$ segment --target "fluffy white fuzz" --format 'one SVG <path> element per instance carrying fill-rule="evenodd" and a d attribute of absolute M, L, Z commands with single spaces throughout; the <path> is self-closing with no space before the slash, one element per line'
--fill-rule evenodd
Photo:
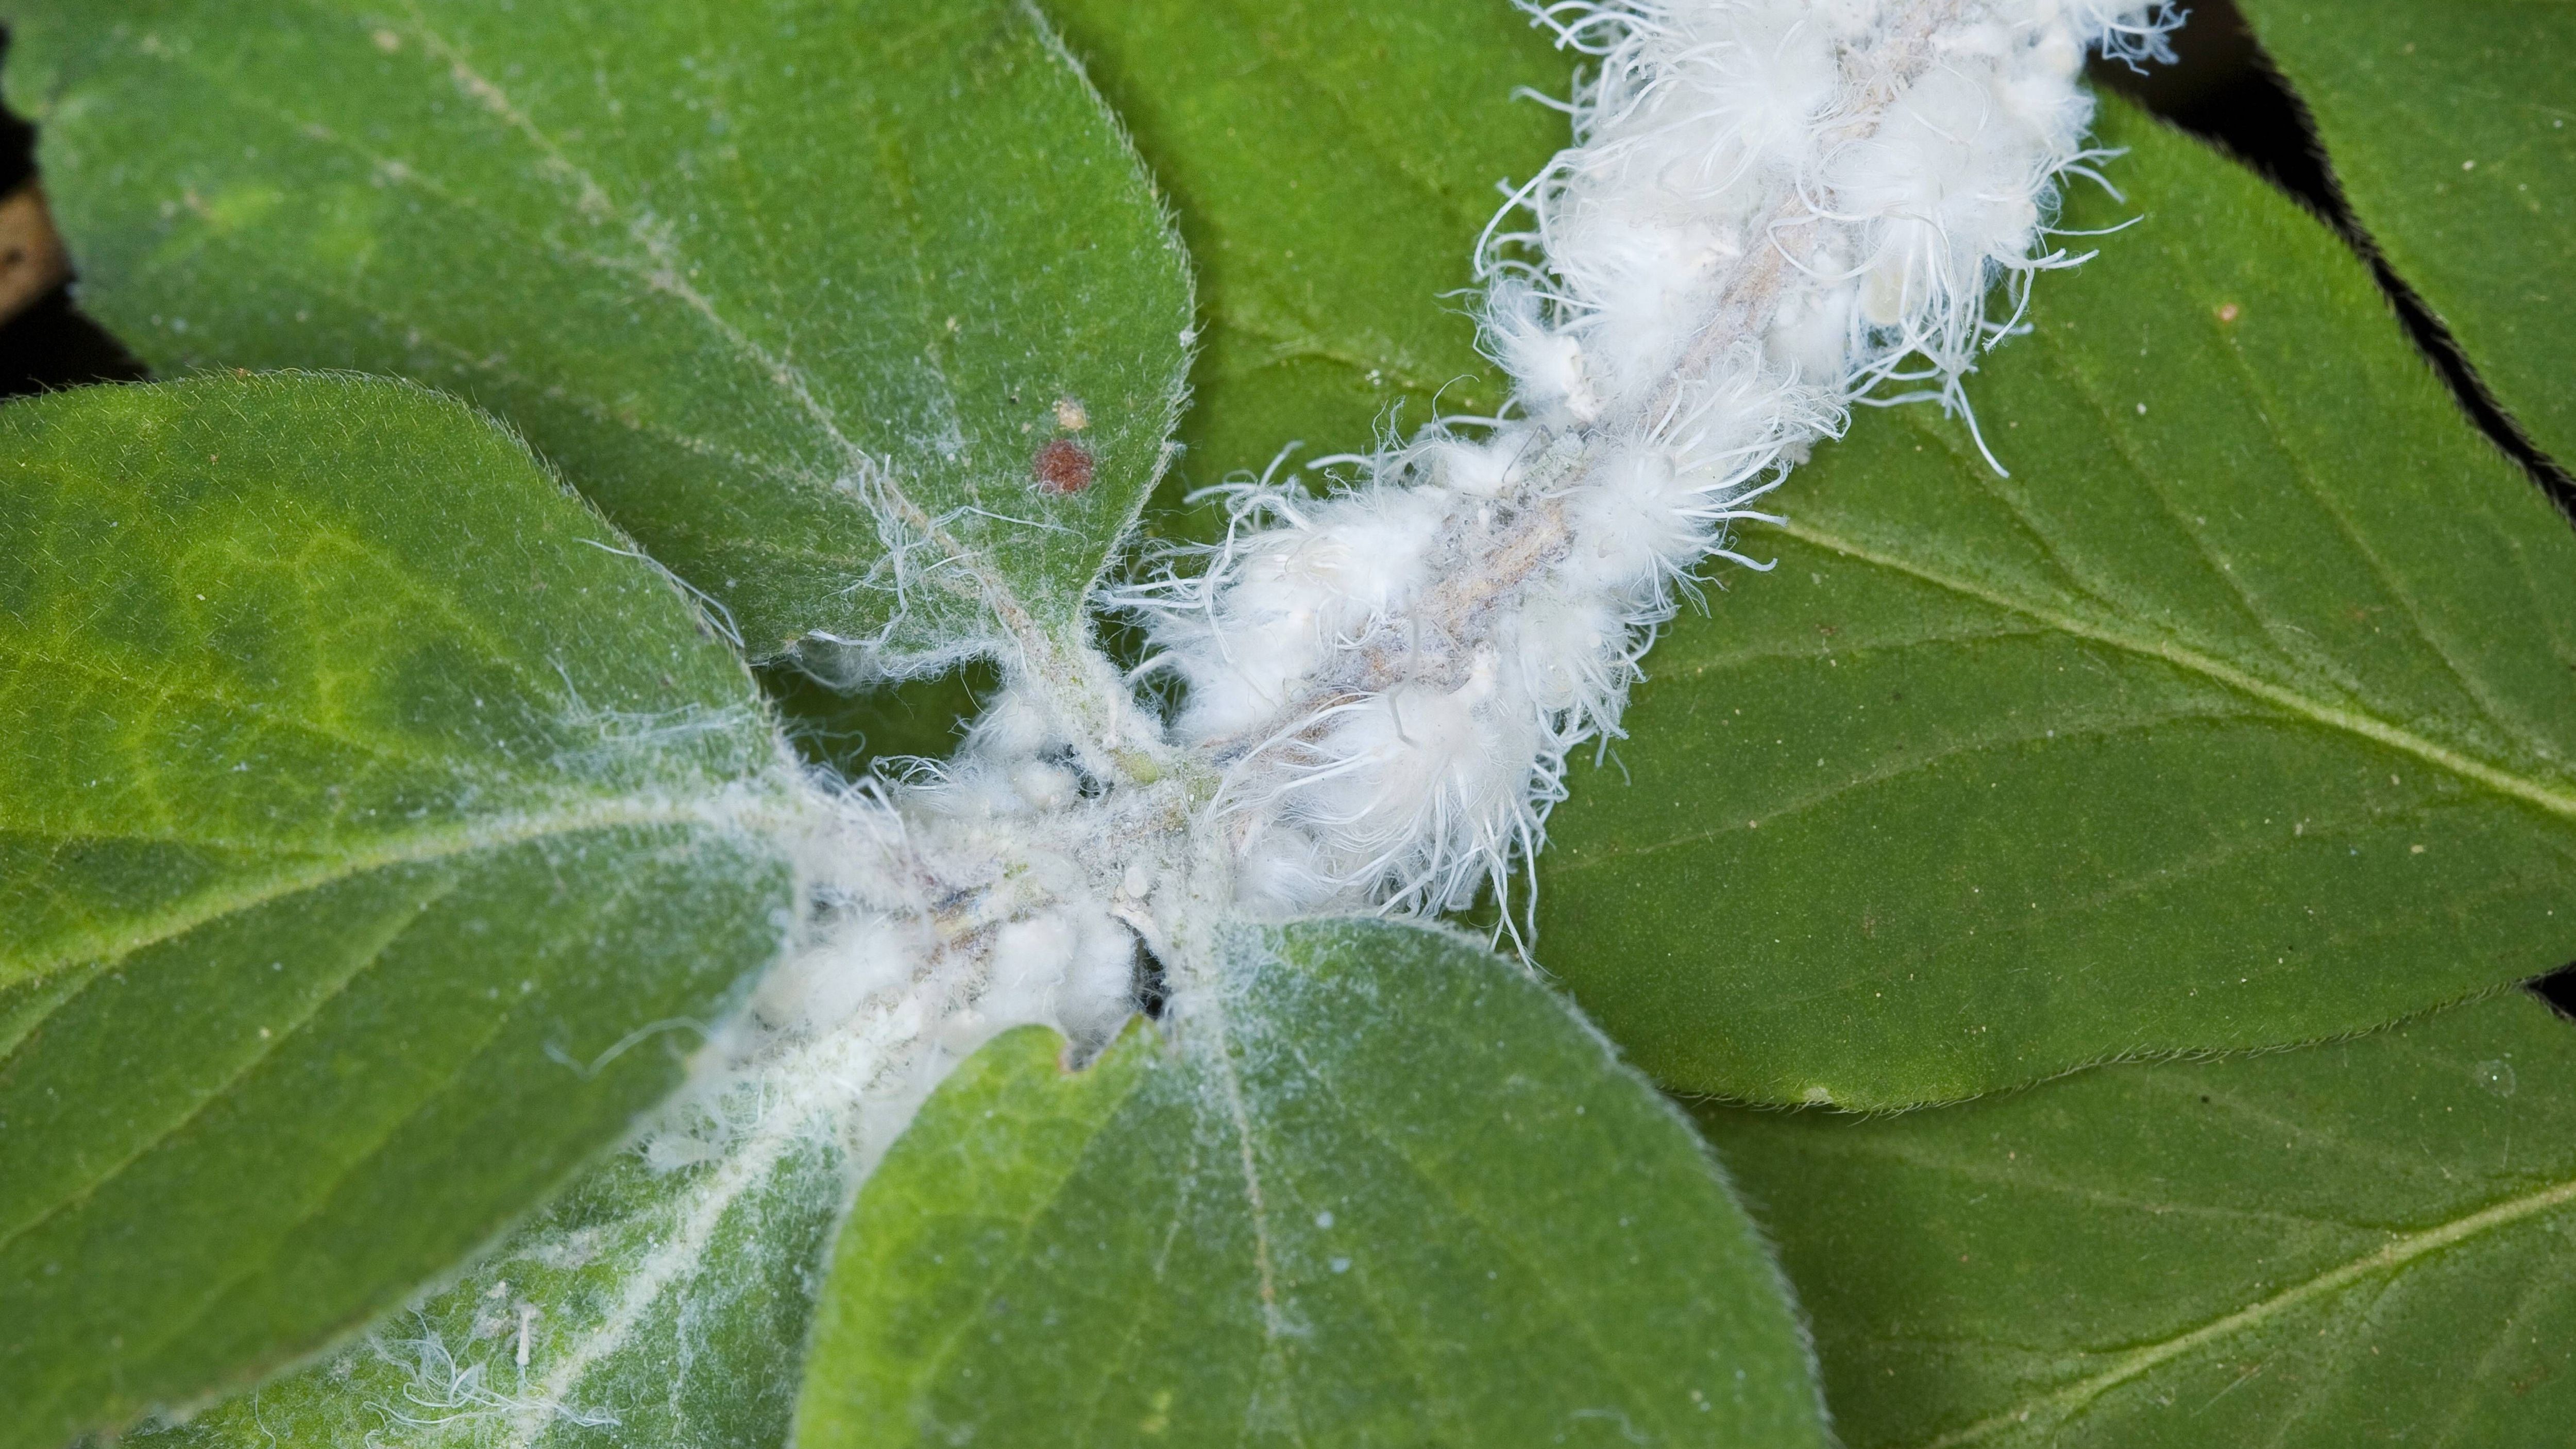
<path fill-rule="evenodd" d="M 2162 50 L 2162 0 L 1564 0 L 1531 13 L 1599 65 L 1573 97 L 1575 143 L 1514 198 L 1480 246 L 1484 346 L 1514 380 L 1508 416 L 1391 442 L 1327 497 L 1266 478 L 1231 484 L 1232 529 L 1202 562 L 1123 592 L 1187 695 L 1166 734 L 1086 645 L 1042 635 L 1022 640 L 1008 688 L 953 760 L 829 793 L 805 843 L 807 938 L 715 1048 L 702 1103 L 750 1103 L 766 1121 L 708 1107 L 705 1140 L 671 1131 L 653 1145 L 670 1162 L 810 1129 L 787 1104 L 831 1100 L 830 1128 L 864 1165 L 950 1066 L 1001 1029 L 1043 1022 L 1096 1049 L 1132 1009 L 1139 950 L 1186 962 L 1188 933 L 1227 914 L 1366 904 L 1426 912 L 1458 907 L 1535 855 L 1571 749 L 1615 734 L 1640 656 L 1710 555 L 1762 568 L 1730 549 L 1731 531 L 1854 403 L 1926 394 L 1957 404 L 1957 381 L 2001 335 L 2033 272 L 2073 260 L 2045 243 L 2058 178 L 2085 165 L 2090 104 L 2076 77 L 2087 45 L 2136 58 Z"/>
<path fill-rule="evenodd" d="M 2007 333 L 2033 273 L 2078 260 L 2048 242 L 2059 177 L 2086 169 L 2090 102 L 2077 77 L 2087 47 L 2134 59 L 2161 52 L 2172 17 L 2161 0 L 1567 0 L 1524 4 L 1564 45 L 1598 59 L 1571 101 L 1576 142 L 1513 199 L 1481 245 L 1483 343 L 1515 387 L 1505 419 L 1433 427 L 1368 459 L 1329 497 L 1266 480 L 1231 485 L 1233 528 L 1195 573 L 1180 567 L 1124 593 L 1187 694 L 1175 734 L 1221 770 L 1242 906 L 1280 912 L 1371 902 L 1393 909 L 1454 909 L 1534 855 L 1572 747 L 1613 735 L 1642 651 L 1710 554 L 1763 568 L 1729 550 L 1731 531 L 1817 439 L 1839 432 L 1851 404 L 1930 396 L 1952 406 L 1977 353 Z"/>
<path fill-rule="evenodd" d="M 804 840 L 806 939 L 710 1053 L 695 1129 L 665 1131 L 651 1150 L 668 1163 L 824 1129 L 864 1166 L 950 1066 L 1003 1028 L 1044 1022 L 1094 1050 L 1132 1010 L 1139 951 L 1186 963 L 1192 932 L 1231 913 L 1366 903 L 1419 912 L 1455 908 L 1535 854 L 1572 748 L 1613 734 L 1641 653 L 1709 555 L 1732 559 L 1730 532 L 1853 404 L 1918 381 L 1947 399 L 1979 350 L 2010 329 L 1986 311 L 2065 254 L 2042 250 L 2056 177 L 2084 165 L 2089 104 L 2075 77 L 2086 44 L 2142 55 L 2163 44 L 2159 0 L 1571 0 L 1532 13 L 1600 65 L 1573 99 L 1576 143 L 1518 195 L 1482 245 L 1484 342 L 1516 388 L 1507 418 L 1431 429 L 1356 463 L 1359 476 L 1326 497 L 1267 479 L 1232 484 L 1233 528 L 1199 568 L 1126 590 L 1187 699 L 1166 736 L 1088 646 L 1033 635 L 1011 662 L 1013 681 L 954 759 L 847 789 L 827 787 Z"/>
<path fill-rule="evenodd" d="M 1190 891 L 1199 813 L 1184 775 L 1109 787 L 1066 726 L 1069 713 L 1024 683 L 995 699 L 953 761 L 914 760 L 902 774 L 847 786 L 817 779 L 789 832 L 808 912 L 797 943 L 705 1054 L 697 1096 L 703 1143 L 678 1134 L 651 1147 L 668 1164 L 732 1150 L 746 1135 L 773 1128 L 713 1104 L 747 1100 L 766 1113 L 831 1077 L 819 1100 L 858 1105 L 838 1129 L 855 1162 L 869 1163 L 948 1069 L 997 1033 L 1025 1023 L 1054 1026 L 1084 1055 L 1108 1043 L 1133 1010 L 1142 953 L 1172 950 L 1163 921 Z"/>

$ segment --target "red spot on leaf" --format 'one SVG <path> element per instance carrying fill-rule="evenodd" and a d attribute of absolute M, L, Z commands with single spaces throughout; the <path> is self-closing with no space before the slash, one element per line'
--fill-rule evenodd
<path fill-rule="evenodd" d="M 1095 478 L 1095 463 L 1092 455 L 1081 443 L 1067 438 L 1059 438 L 1048 442 L 1038 449 L 1033 461 L 1033 475 L 1041 491 L 1053 495 L 1071 495 L 1087 489 Z"/>

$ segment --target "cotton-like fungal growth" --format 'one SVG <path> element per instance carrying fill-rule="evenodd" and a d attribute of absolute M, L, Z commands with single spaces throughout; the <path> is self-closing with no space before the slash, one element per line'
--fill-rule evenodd
<path fill-rule="evenodd" d="M 1613 735 L 1640 655 L 1708 555 L 1762 568 L 1729 548 L 1732 531 L 1854 404 L 1931 397 L 1953 407 L 1977 353 L 2009 332 L 2033 273 L 2077 261 L 2049 240 L 2059 178 L 2085 169 L 2091 103 L 2077 78 L 2087 48 L 2133 59 L 2161 53 L 2173 17 L 2159 0 L 1566 0 L 1527 9 L 1566 46 L 1598 60 L 1572 97 L 1575 143 L 1515 196 L 1480 245 L 1483 345 L 1514 385 L 1505 418 L 1434 426 L 1357 464 L 1358 477 L 1326 498 L 1268 480 L 1232 485 L 1232 529 L 1195 574 L 1180 568 L 1123 596 L 1148 622 L 1160 664 L 1187 685 L 1176 734 L 1220 768 L 1241 904 L 1279 912 L 1367 902 L 1413 911 L 1457 908 L 1534 854 L 1573 746 Z"/>

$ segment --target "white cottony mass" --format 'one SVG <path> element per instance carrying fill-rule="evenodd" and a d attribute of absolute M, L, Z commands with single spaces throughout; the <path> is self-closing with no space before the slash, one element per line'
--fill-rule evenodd
<path fill-rule="evenodd" d="M 777 1095 L 770 1082 L 830 1063 L 852 1100 L 850 1160 L 863 1163 L 948 1068 L 1005 1027 L 1042 1021 L 1097 1049 L 1137 1005 L 1139 973 L 1168 961 L 1174 1010 L 1192 1012 L 1202 948 L 1228 917 L 1356 908 L 1438 913 L 1534 857 L 1571 748 L 1612 734 L 1650 638 L 1709 554 L 1732 558 L 1730 532 L 1856 401 L 1948 400 L 1979 350 L 2004 335 L 2032 274 L 2073 260 L 2046 240 L 2059 178 L 2085 165 L 2090 101 L 2076 82 L 2087 46 L 2133 57 L 2161 51 L 2169 19 L 2158 0 L 1573 0 L 1533 14 L 1597 63 L 1573 96 L 1575 143 L 1517 195 L 1481 243 L 1484 342 L 1515 386 L 1504 418 L 1442 423 L 1358 463 L 1362 477 L 1328 496 L 1265 480 L 1235 485 L 1226 540 L 1115 599 L 1146 617 L 1159 667 L 1186 687 L 1167 731 L 1090 648 L 1024 640 L 1006 688 L 953 759 L 828 794 L 803 845 L 807 940 L 713 1053 L 708 1091 Z"/>
<path fill-rule="evenodd" d="M 1483 345 L 1514 386 L 1503 419 L 1452 420 L 1358 462 L 1354 482 L 1325 498 L 1266 480 L 1232 486 L 1232 529 L 1195 572 L 1182 567 L 1121 596 L 1147 619 L 1159 664 L 1187 686 L 1175 742 L 1204 754 L 1224 780 L 1216 807 L 1235 850 L 1237 903 L 1262 912 L 1359 905 L 1418 911 L 1454 909 L 1534 855 L 1573 746 L 1614 734 L 1639 658 L 1705 556 L 1729 558 L 1731 529 L 1856 403 L 1931 397 L 1953 406 L 1976 353 L 2009 332 L 2034 272 L 2075 262 L 2048 233 L 2062 177 L 2085 172 L 2091 101 L 2077 81 L 2088 48 L 2133 60 L 2161 54 L 2175 16 L 2161 0 L 1566 0 L 1531 11 L 1565 46 L 1597 58 L 1571 98 L 1575 142 L 1515 196 L 1480 245 Z"/>
<path fill-rule="evenodd" d="M 326 1400 L 364 1406 L 346 1438 L 537 1445 L 570 1428 L 648 1435 L 684 1413 L 680 1386 L 749 1373 L 750 1313 L 789 1306 L 860 1177 L 947 1072 L 1003 1029 L 1039 1022 L 1064 1032 L 1074 1059 L 1108 1045 L 1144 998 L 1161 998 L 1175 1045 L 1224 1043 L 1230 990 L 1213 943 L 1242 917 L 1359 908 L 1431 914 L 1461 907 L 1535 857 L 1572 748 L 1614 735 L 1642 655 L 1707 556 L 1730 558 L 1733 531 L 1857 402 L 1929 397 L 1952 405 L 1977 353 L 2009 332 L 2033 274 L 2075 260 L 2048 240 L 2058 184 L 2088 163 L 2084 54 L 2162 54 L 2166 0 L 1564 0 L 1531 13 L 1588 62 L 1570 101 L 1575 143 L 1517 193 L 1478 245 L 1483 345 L 1513 384 L 1501 418 L 1447 420 L 1355 464 L 1359 476 L 1328 495 L 1263 479 L 1233 485 L 1229 536 L 1112 597 L 1145 619 L 1159 668 L 1183 686 L 1178 717 L 1159 719 L 1087 638 L 1048 632 L 994 596 L 1010 682 L 955 755 L 856 782 L 818 776 L 784 806 L 764 790 L 710 807 L 710 823 L 774 832 L 799 871 L 796 946 L 699 1053 L 694 1088 L 664 1109 L 636 1144 L 642 1168 L 521 1227 L 474 1271 L 302 1381 Z M 880 499 L 898 559 L 930 540 Z M 254 1396 L 245 1429 L 273 1438 Z"/>

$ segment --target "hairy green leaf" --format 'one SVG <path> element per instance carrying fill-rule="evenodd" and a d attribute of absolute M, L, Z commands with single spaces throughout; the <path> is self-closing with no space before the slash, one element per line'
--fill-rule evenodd
<path fill-rule="evenodd" d="M 1308 457 L 1367 447 L 1377 426 L 1414 427 L 1442 411 L 1488 414 L 1504 400 L 1502 378 L 1475 349 L 1475 326 L 1454 294 L 1472 283 L 1471 251 L 1507 187 L 1528 182 L 1567 139 L 1563 116 L 1515 92 L 1565 93 L 1572 66 L 1504 0 L 1417 0 L 1395 7 L 1323 0 L 1046 0 L 1174 204 L 1201 277 L 1206 308 L 1181 461 L 1169 497 L 1243 469 L 1259 473 L 1284 446 L 1303 441 Z M 1186 513 L 1159 509 L 1150 526 L 1167 533 L 1206 533 L 1222 525 L 1212 504 Z"/>
<path fill-rule="evenodd" d="M 1850 1449 L 2244 1445 L 2336 1449 L 2362 1442 L 2468 1446 L 2554 1444 L 2576 1418 L 2576 1027 L 2518 991 L 2357 1040 L 2226 1062 L 2110 1067 L 2001 1099 L 1874 1120 L 1708 1108 L 1701 1114 L 1804 1291 L 1839 1432 Z"/>
<path fill-rule="evenodd" d="M 594 0 L 498 7 L 475 0 L 30 0 L 13 8 L 7 92 L 41 124 L 41 164 L 96 313 L 155 365 L 341 366 L 404 374 L 465 393 L 508 419 L 656 557 L 731 606 L 755 655 L 776 654 L 812 631 L 914 653 L 952 651 L 1007 628 L 1070 629 L 1092 579 L 1152 485 L 1178 403 L 1191 305 L 1184 261 L 1132 156 L 1086 83 L 1031 11 L 1010 1 Z"/>
<path fill-rule="evenodd" d="M 679 594 L 503 432 L 458 404 L 403 383 L 282 376 L 82 390 L 0 409 L 0 776 L 0 1350 L 0 1446 L 37 1448 L 244 1380 L 353 1327 L 495 1232 L 677 1080 L 693 1028 L 778 947 L 791 879 L 755 824 L 777 798 L 781 753 L 742 665 Z"/>
<path fill-rule="evenodd" d="M 341 1353 L 175 1425 L 128 1436 L 125 1442 L 170 1449 L 273 1449 L 277 1445 L 390 1449 L 509 1445 L 513 1449 L 776 1449 L 786 1441 L 803 1349 L 833 1224 L 846 1201 L 848 1178 L 840 1152 L 828 1136 L 766 1134 L 739 1150 L 657 1173 L 641 1154 L 621 1153 L 594 1170 L 453 1285 L 380 1323 Z"/>
<path fill-rule="evenodd" d="M 2576 390 L 2566 385 L 2576 343 L 2576 108 L 2576 4 L 2546 0 L 2238 0 L 2246 16 L 2313 116 L 2338 181 L 2357 218 L 2394 270 L 2441 316 L 2509 413 L 2562 462 L 2576 460 Z"/>
<path fill-rule="evenodd" d="M 2314 219 L 2217 155 L 2115 104 L 2103 119 L 2127 202 L 2079 191 L 2064 224 L 2087 229 L 2142 217 L 2078 270 L 2040 277 L 2026 334 L 1994 351 L 1967 392 L 2005 477 L 1985 463 L 1967 426 L 1924 406 L 1865 413 L 1775 497 L 1790 521 L 1741 543 L 1777 572 L 1736 575 L 1657 644 L 1610 764 L 1578 768 L 1541 869 L 1539 954 L 1600 1023 L 1667 1084 L 1741 1098 L 1883 1106 L 1962 1097 L 2111 1057 L 2290 1043 L 2360 1029 L 2563 964 L 2576 950 L 2576 539 L 2523 477 L 2471 429 L 2396 327 L 2364 268 Z"/>
<path fill-rule="evenodd" d="M 1210 998 L 1181 994 L 1176 1041 L 1141 1025 L 1087 1069 L 1066 1071 L 1059 1037 L 1036 1028 L 1000 1037 L 944 1084 L 860 1195 L 827 1287 L 797 1433 L 805 1449 L 940 1443 L 1047 1446 L 1133 1443 L 1818 1445 L 1824 1440 L 1803 1346 L 1777 1278 L 1718 1173 L 1675 1115 L 1550 993 L 1493 956 L 1422 928 L 1349 920 L 1296 925 L 1238 938 Z"/>

